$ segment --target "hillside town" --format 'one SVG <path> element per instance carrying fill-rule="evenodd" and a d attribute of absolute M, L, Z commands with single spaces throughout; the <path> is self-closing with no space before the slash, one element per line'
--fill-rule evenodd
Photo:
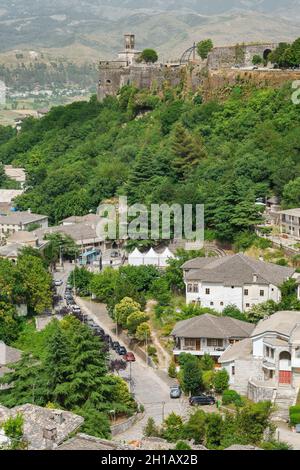
<path fill-rule="evenodd" d="M 292 79 L 300 75 L 300 38 L 291 43 L 267 42 L 215 47 L 211 38 L 195 43 L 175 62 L 160 62 L 155 49 L 137 50 L 135 34 L 124 34 L 124 47 L 115 60 L 100 60 L 97 96 L 70 105 L 38 110 L 35 118 L 25 117 L 11 126 L 0 127 L 0 450 L 86 451 L 91 450 L 125 453 L 133 451 L 300 450 L 300 225 L 299 106 L 290 99 Z M 202 239 L 187 235 L 186 216 L 177 218 L 176 208 L 204 206 L 204 226 L 200 229 Z M 125 195 L 130 203 L 125 224 L 120 198 Z M 135 229 L 136 237 L 122 236 L 125 225 Z M 159 216 L 155 223 L 146 214 L 159 208 Z M 193 230 L 197 224 L 197 212 L 190 217 Z M 111 228 L 110 214 L 115 215 L 115 225 Z M 184 236 L 176 238 L 179 226 Z"/>

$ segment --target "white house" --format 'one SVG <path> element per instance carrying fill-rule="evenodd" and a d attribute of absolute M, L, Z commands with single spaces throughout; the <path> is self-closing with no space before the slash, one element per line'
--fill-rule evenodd
<path fill-rule="evenodd" d="M 25 212 L 12 212 L 9 214 L 0 216 L 0 236 L 2 237 L 20 231 L 25 231 L 32 225 L 38 224 L 41 229 L 46 229 L 48 226 L 48 216 L 36 214 L 30 212 L 23 211 Z"/>
<path fill-rule="evenodd" d="M 235 305 L 242 311 L 247 311 L 254 305 L 271 300 L 279 303 L 281 296 L 280 287 L 284 281 L 294 276 L 296 277 L 295 269 L 255 260 L 242 254 L 231 255 L 220 258 L 197 258 L 187 262 L 182 266 L 184 273 L 184 278 L 186 286 L 186 300 L 187 304 L 193 303 L 205 307 L 209 307 L 221 313 L 227 305 Z"/>
<path fill-rule="evenodd" d="M 281 311 L 264 320 L 260 321 L 252 333 L 251 337 L 229 347 L 221 356 L 219 360 L 221 366 L 227 370 L 230 378 L 231 388 L 255 401 L 270 400 L 278 404 L 285 413 L 295 400 L 300 386 L 300 311 Z"/>

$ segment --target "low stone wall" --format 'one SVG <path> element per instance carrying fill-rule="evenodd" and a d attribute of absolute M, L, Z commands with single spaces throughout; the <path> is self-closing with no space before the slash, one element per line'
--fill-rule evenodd
<path fill-rule="evenodd" d="M 276 391 L 276 387 L 268 387 L 261 385 L 261 386 L 249 380 L 248 387 L 248 398 L 256 403 L 262 401 L 269 401 L 273 402 L 274 400 L 274 394 Z"/>
<path fill-rule="evenodd" d="M 121 423 L 111 426 L 111 433 L 113 437 L 119 434 L 121 434 L 125 432 L 131 428 L 135 423 L 143 419 L 144 415 L 144 413 L 136 413 L 136 414 L 125 421 Z"/>

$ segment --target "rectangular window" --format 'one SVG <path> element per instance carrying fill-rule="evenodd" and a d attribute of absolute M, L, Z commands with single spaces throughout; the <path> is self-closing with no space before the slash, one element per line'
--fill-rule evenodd
<path fill-rule="evenodd" d="M 224 306 L 224 302 L 221 301 L 220 304 L 220 306 Z"/>
<path fill-rule="evenodd" d="M 249 290 L 247 289 L 244 290 L 244 295 L 247 296 L 249 295 Z"/>
<path fill-rule="evenodd" d="M 232 370 L 231 373 L 232 371 L 232 376 L 235 376 L 235 366 L 232 366 Z"/>
<path fill-rule="evenodd" d="M 188 293 L 192 293 L 193 291 L 193 285 L 192 284 L 188 284 L 187 287 L 187 291 Z"/>
<path fill-rule="evenodd" d="M 264 297 L 265 293 L 265 291 L 264 290 L 260 290 L 260 296 L 263 297 Z"/>
<path fill-rule="evenodd" d="M 196 341 L 195 339 L 185 338 L 184 343 L 186 349 L 191 349 L 191 350 L 196 347 Z"/>
<path fill-rule="evenodd" d="M 214 304 L 214 302 L 210 302 L 210 306 L 213 306 Z"/>
<path fill-rule="evenodd" d="M 223 347 L 223 339 L 217 339 L 211 338 L 207 338 L 207 346 L 210 347 Z"/>
<path fill-rule="evenodd" d="M 198 293 L 199 292 L 199 288 L 198 284 L 194 284 L 193 287 L 193 291 L 194 293 Z"/>
<path fill-rule="evenodd" d="M 250 308 L 250 304 L 248 303 L 246 303 L 246 308 Z"/>
<path fill-rule="evenodd" d="M 208 295 L 210 295 L 210 289 L 208 288 L 205 289 L 205 294 Z"/>

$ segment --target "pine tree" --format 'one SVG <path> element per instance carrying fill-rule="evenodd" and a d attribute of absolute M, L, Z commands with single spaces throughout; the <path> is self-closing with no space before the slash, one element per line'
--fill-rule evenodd
<path fill-rule="evenodd" d="M 49 400 L 64 406 L 66 395 L 66 387 L 65 385 L 68 380 L 72 359 L 72 351 L 67 336 L 63 332 L 59 324 L 57 323 L 56 328 L 48 340 L 45 361 L 45 372 L 48 378 Z"/>
<path fill-rule="evenodd" d="M 14 365 L 10 372 L 6 373 L 0 380 L 0 384 L 9 385 L 7 386 L 14 385 L 8 389 L 0 390 L 0 402 L 5 406 L 12 407 L 28 403 L 44 406 L 47 402 L 45 397 L 47 389 L 44 371 L 41 363 L 29 354 L 23 354 L 21 360 Z"/>
<path fill-rule="evenodd" d="M 176 173 L 179 179 L 185 179 L 188 174 L 196 167 L 200 160 L 202 158 L 206 155 L 205 150 L 201 141 L 201 140 L 191 135 L 185 128 L 182 124 L 178 124 L 175 129 L 175 132 L 172 144 L 172 150 L 174 155 L 173 166 Z"/>
<path fill-rule="evenodd" d="M 88 328 L 78 322 L 71 327 L 76 329 L 76 335 L 73 335 L 73 355 L 71 367 L 71 371 L 68 378 L 68 383 L 59 389 L 67 393 L 66 400 L 67 407 L 77 406 L 82 407 L 88 402 L 100 411 L 107 408 L 109 401 L 109 393 L 111 389 L 110 382 L 110 378 L 107 374 L 107 359 L 106 355 L 102 350 L 100 340 L 92 334 Z"/>

